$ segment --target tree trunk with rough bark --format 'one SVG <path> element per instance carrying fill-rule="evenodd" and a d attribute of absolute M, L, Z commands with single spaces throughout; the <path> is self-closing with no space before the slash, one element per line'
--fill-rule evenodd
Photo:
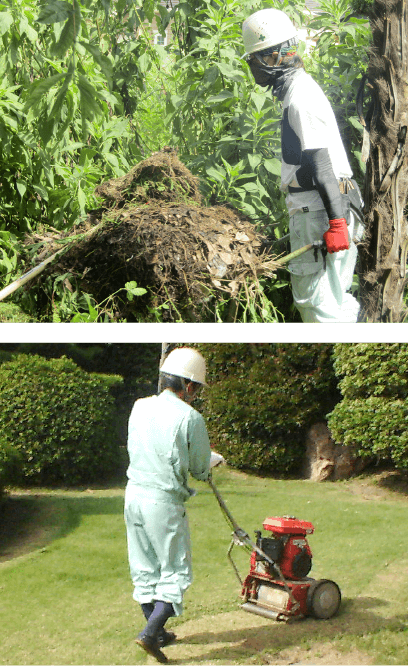
<path fill-rule="evenodd" d="M 371 94 L 371 102 L 365 119 L 359 118 L 365 126 L 362 156 L 367 162 L 364 192 L 366 223 L 367 227 L 365 240 L 360 249 L 361 320 L 371 322 L 401 322 L 406 315 L 403 299 L 407 278 L 408 225 L 406 208 L 408 192 L 408 140 L 407 136 L 408 114 L 408 0 L 375 0 L 371 21 L 373 40 L 368 70 L 360 88 L 358 106 L 362 110 L 364 92 L 368 87 Z"/>

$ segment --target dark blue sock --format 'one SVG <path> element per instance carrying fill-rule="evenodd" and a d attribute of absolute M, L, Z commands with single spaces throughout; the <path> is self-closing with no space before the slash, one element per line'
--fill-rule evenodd
<path fill-rule="evenodd" d="M 169 618 L 175 615 L 173 606 L 171 603 L 162 601 L 156 601 L 153 612 L 151 613 L 146 626 L 143 632 L 145 636 L 156 639 L 162 629 Z"/>
<path fill-rule="evenodd" d="M 141 608 L 146 619 L 148 621 L 154 609 L 154 603 L 143 603 L 139 605 L 141 605 Z"/>

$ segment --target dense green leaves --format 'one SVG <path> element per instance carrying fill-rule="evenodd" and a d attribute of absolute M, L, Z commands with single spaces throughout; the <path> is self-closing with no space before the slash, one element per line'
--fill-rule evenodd
<path fill-rule="evenodd" d="M 89 374 L 82 370 L 67 358 L 45 360 L 39 356 L 22 354 L 0 365 L 0 440 L 3 450 L 13 448 L 20 454 L 22 474 L 27 483 L 62 483 L 69 485 L 100 481 L 116 471 L 118 467 L 118 443 L 115 405 L 110 389 L 121 381 L 120 377 Z"/>
<path fill-rule="evenodd" d="M 56 0 L 51 3 L 44 6 L 41 10 L 37 19 L 37 23 L 51 24 L 65 21 L 69 20 L 70 17 L 73 12 L 72 7 L 69 3 L 61 0 Z"/>
<path fill-rule="evenodd" d="M 306 431 L 316 420 L 324 419 L 325 414 L 339 399 L 331 358 L 332 345 L 292 344 L 217 344 L 211 346 L 205 345 L 205 354 L 209 370 L 209 388 L 206 392 L 203 410 L 209 429 L 211 440 L 217 451 L 223 454 L 230 465 L 240 468 L 276 473 L 296 472 L 301 466 L 304 452 Z"/>
<path fill-rule="evenodd" d="M 182 159 L 193 171 L 202 177 L 205 192 L 212 202 L 229 202 L 256 220 L 268 217 L 269 221 L 280 220 L 283 203 L 278 191 L 277 170 L 273 174 L 263 164 L 266 159 L 269 163 L 279 152 L 279 138 L 277 134 L 279 112 L 272 98 L 256 88 L 247 64 L 241 59 L 242 51 L 241 25 L 246 16 L 263 6 L 261 1 L 240 3 L 235 0 L 224 2 L 211 2 L 207 0 L 203 3 L 188 3 L 198 7 L 193 16 L 182 12 L 174 17 L 181 50 L 176 55 L 174 74 L 176 92 L 167 97 L 168 120 L 171 124 L 174 142 L 179 146 Z"/>
<path fill-rule="evenodd" d="M 71 225 L 96 204 L 93 194 L 95 182 L 123 174 L 129 170 L 129 164 L 141 155 L 136 132 L 129 114 L 135 107 L 129 108 L 129 96 L 135 97 L 135 90 L 143 90 L 145 69 L 138 66 L 138 57 L 146 53 L 147 36 L 143 33 L 137 37 L 135 30 L 146 16 L 151 16 L 158 2 L 152 0 L 143 10 L 133 2 L 118 3 L 113 13 L 110 1 L 89 2 L 50 0 L 43 3 L 32 0 L 26 4 L 16 0 L 7 11 L 0 11 L 0 37 L 3 47 L 0 59 L 0 177 L 2 184 L 0 195 L 0 228 L 20 234 L 43 223 L 59 228 Z M 112 131 L 109 143 L 101 142 L 101 134 Z M 87 153 L 88 164 L 84 174 L 84 149 Z M 150 63 L 155 57 L 155 50 L 151 47 Z M 115 133 L 118 123 L 122 123 L 120 133 Z M 16 190 L 20 196 L 14 202 Z"/>
<path fill-rule="evenodd" d="M 348 446 L 359 455 L 393 462 L 397 468 L 408 470 L 408 345 L 402 344 L 359 343 L 354 345 L 339 344 L 335 346 L 335 370 L 340 379 L 339 386 L 344 398 L 329 416 L 329 426 L 336 441 Z"/>
<path fill-rule="evenodd" d="M 177 146 L 182 160 L 201 180 L 203 191 L 210 203 L 228 203 L 247 214 L 264 232 L 280 239 L 287 232 L 288 220 L 283 197 L 279 189 L 280 161 L 280 107 L 269 93 L 257 86 L 242 55 L 241 23 L 252 12 L 275 3 L 263 0 L 187 0 L 167 9 L 157 0 L 116 0 L 73 0 L 69 2 L 62 0 L 15 0 L 7 5 L 0 3 L 0 152 L 0 230 L 11 232 L 18 243 L 23 235 L 42 224 L 60 229 L 69 227 L 99 204 L 93 193 L 97 182 L 125 174 L 136 161 L 165 145 Z M 287 11 L 298 26 L 313 26 L 319 36 L 314 54 L 306 57 L 306 68 L 315 76 L 335 105 L 350 154 L 355 152 L 355 164 L 358 170 L 360 136 L 354 101 L 356 87 L 365 64 L 369 30 L 364 20 L 350 16 L 347 1 L 322 0 L 324 12 L 321 19 L 312 20 L 301 0 L 286 0 L 276 6 Z M 281 311 L 280 319 L 293 319 L 289 298 L 282 298 L 281 286 L 289 283 L 260 279 L 260 287 L 270 304 L 264 311 Z M 174 42 L 165 48 L 153 45 L 150 31 L 153 19 L 162 35 L 171 20 Z M 0 257 L 0 270 L 8 275 L 13 256 L 19 251 L 6 249 Z"/>

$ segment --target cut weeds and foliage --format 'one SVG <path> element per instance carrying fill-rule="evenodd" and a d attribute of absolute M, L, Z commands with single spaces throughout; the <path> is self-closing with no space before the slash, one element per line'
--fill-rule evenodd
<path fill-rule="evenodd" d="M 185 598 L 185 614 L 169 621 L 169 628 L 177 633 L 179 641 L 165 650 L 170 662 L 182 664 L 290 664 L 294 663 L 335 664 L 408 664 L 407 632 L 408 607 L 408 534 L 405 529 L 408 500 L 405 487 L 390 491 L 385 484 L 390 477 L 378 476 L 338 483 L 317 484 L 299 480 L 277 480 L 254 477 L 225 468 L 215 471 L 216 482 L 232 513 L 249 534 L 260 526 L 266 516 L 290 514 L 314 523 L 317 531 L 309 538 L 315 559 L 311 573 L 316 578 L 328 577 L 337 581 L 342 589 L 343 603 L 338 615 L 327 621 L 308 619 L 286 625 L 247 614 L 239 608 L 239 585 L 225 557 L 231 534 L 209 487 L 202 483 L 193 483 L 199 493 L 188 505 L 192 536 L 195 579 Z M 142 614 L 131 597 L 132 591 L 128 570 L 123 517 L 123 488 L 78 491 L 43 490 L 12 495 L 8 503 L 23 500 L 45 509 L 37 515 L 37 528 L 55 523 L 56 532 L 46 534 L 43 544 L 35 542 L 36 551 L 0 563 L 1 610 L 0 619 L 1 664 L 133 664 L 154 663 L 135 645 L 134 638 L 143 625 Z M 239 550 L 237 563 L 244 574 L 248 568 L 248 556 Z"/>
<path fill-rule="evenodd" d="M 26 239 L 26 252 L 36 264 L 46 256 L 59 252 L 58 259 L 48 266 L 29 288 L 48 299 L 51 312 L 53 297 L 48 284 L 60 281 L 65 292 L 86 294 L 91 297 L 96 310 L 103 310 L 112 321 L 153 321 L 160 310 L 164 321 L 205 321 L 214 319 L 214 303 L 220 304 L 232 297 L 238 307 L 240 293 L 249 290 L 248 300 L 263 301 L 258 276 L 275 277 L 277 266 L 272 256 L 264 254 L 265 238 L 247 218 L 229 206 L 203 207 L 197 179 L 180 161 L 175 151 L 169 150 L 156 153 L 138 164 L 123 176 L 106 182 L 96 188 L 95 193 L 101 197 L 100 208 L 91 212 L 85 221 L 69 231 L 37 230 Z M 124 287 L 131 282 L 141 291 L 136 299 L 123 296 Z"/>

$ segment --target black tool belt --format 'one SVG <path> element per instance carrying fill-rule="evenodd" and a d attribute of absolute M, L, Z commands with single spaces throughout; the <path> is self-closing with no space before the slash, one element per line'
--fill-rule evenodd
<path fill-rule="evenodd" d="M 345 216 L 347 220 L 348 218 L 347 212 L 351 209 L 363 222 L 363 207 L 361 203 L 361 198 L 359 186 L 354 179 L 346 178 L 341 178 L 338 182 L 341 195 L 343 199 L 346 211 Z M 308 187 L 296 187 L 288 186 L 288 193 L 303 193 L 317 190 L 317 187 L 315 185 Z"/>
<path fill-rule="evenodd" d="M 338 180 L 339 187 L 341 194 L 347 194 L 355 190 L 357 194 L 359 191 L 357 183 L 354 179 L 342 178 Z M 288 186 L 288 193 L 301 193 L 318 190 L 317 189 L 316 185 L 312 185 L 308 187 L 296 187 Z"/>
<path fill-rule="evenodd" d="M 317 190 L 317 188 L 318 187 L 314 186 L 308 188 L 296 187 L 288 186 L 288 192 L 291 193 L 300 193 L 307 192 L 315 190 Z"/>

